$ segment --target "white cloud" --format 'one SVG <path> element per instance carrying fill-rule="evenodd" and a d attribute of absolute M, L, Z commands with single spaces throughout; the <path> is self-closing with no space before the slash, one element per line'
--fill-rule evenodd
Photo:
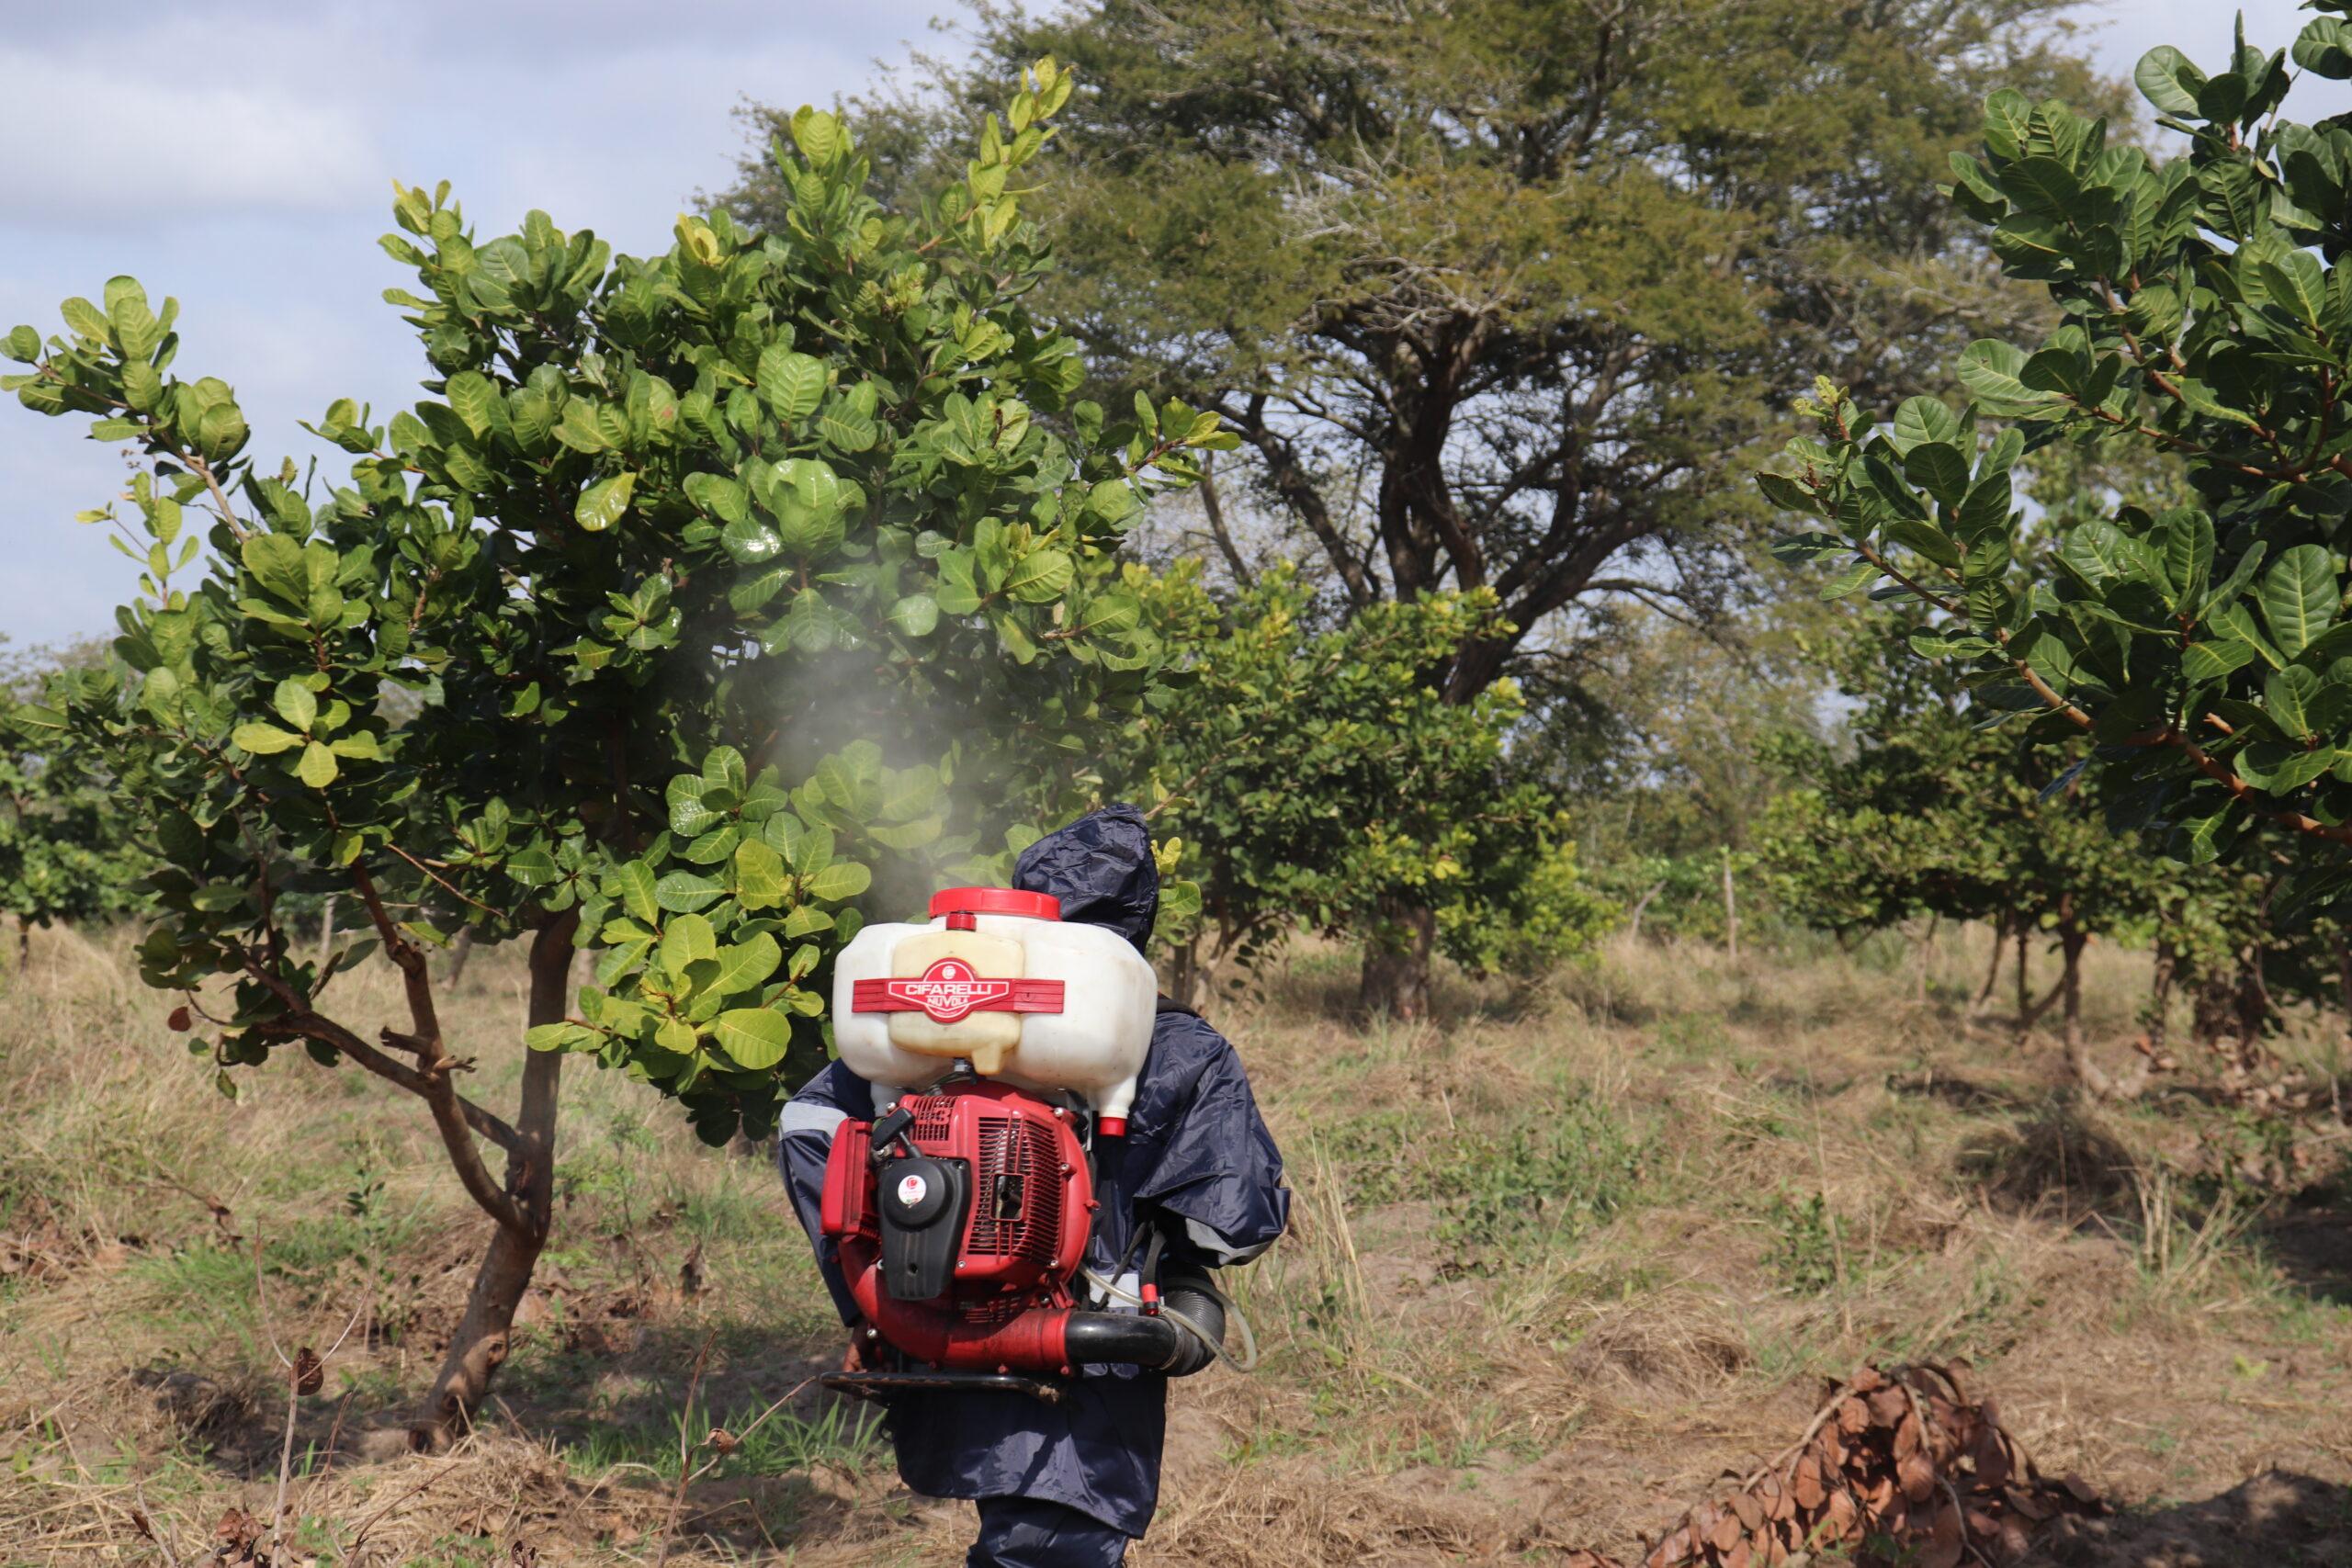
<path fill-rule="evenodd" d="M 108 70 L 69 58 L 0 48 L 0 78 L 17 85 L 0 99 L 0 199 L 11 211 L 130 228 L 222 212 L 322 211 L 345 209 L 363 194 L 356 172 L 382 161 L 360 113 L 348 100 L 294 92 L 293 85 L 244 85 Z"/>

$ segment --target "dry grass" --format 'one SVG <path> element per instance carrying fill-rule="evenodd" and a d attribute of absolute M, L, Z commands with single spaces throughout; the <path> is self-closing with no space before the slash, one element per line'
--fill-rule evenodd
<path fill-rule="evenodd" d="M 1344 954 L 1303 948 L 1261 999 L 1213 1010 L 1249 1060 L 1297 1188 L 1295 1233 L 1239 1285 L 1267 1353 L 1255 1378 L 1216 1370 L 1176 1391 L 1164 1508 L 1137 1568 L 1558 1561 L 1578 1548 L 1630 1554 L 1726 1469 L 1747 1470 L 1802 1427 L 1820 1379 L 1876 1360 L 1967 1359 L 2045 1470 L 2077 1472 L 2137 1511 L 2079 1544 L 2082 1562 L 2159 1562 L 2153 1540 L 2245 1540 L 2198 1561 L 2285 1562 L 2346 1515 L 2352 1226 L 2325 1180 L 2291 1204 L 2231 1177 L 2263 1128 L 2181 1092 L 2105 1109 L 2064 1093 L 2055 1050 L 1968 1013 L 1985 954 L 1981 934 L 1946 933 L 1923 1003 L 1907 953 L 1758 957 L 1734 967 L 1710 951 L 1621 950 L 1528 996 L 1453 985 L 1434 1024 L 1351 1029 L 1319 1006 L 1345 986 Z M 284 1060 L 223 1101 L 112 943 L 55 934 L 0 986 L 0 1565 L 164 1562 L 131 1522 L 143 1510 L 188 1565 L 230 1506 L 268 1511 L 285 1402 L 270 1346 L 327 1345 L 356 1308 L 364 1322 L 299 1414 L 292 1501 L 318 1561 L 491 1568 L 520 1540 L 548 1567 L 652 1562 L 673 1497 L 678 1440 L 784 1402 L 768 1428 L 686 1495 L 670 1562 L 956 1563 L 969 1510 L 906 1495 L 858 1413 L 794 1390 L 837 1341 L 771 1170 L 700 1146 L 650 1093 L 589 1071 L 566 1086 L 560 1229 L 531 1306 L 534 1321 L 481 1433 L 442 1460 L 401 1451 L 402 1404 L 422 1393 L 480 1237 L 413 1106 L 354 1074 Z M 452 1015 L 492 1104 L 509 1094 L 522 976 L 495 953 L 478 960 Z M 2088 1017 L 2103 1060 L 2126 1062 L 2144 956 L 2094 949 Z M 2291 1045 L 2316 1071 L 2335 1064 L 2336 1020 L 2301 1019 Z M 391 1013 L 388 974 L 352 976 L 354 1014 Z"/>

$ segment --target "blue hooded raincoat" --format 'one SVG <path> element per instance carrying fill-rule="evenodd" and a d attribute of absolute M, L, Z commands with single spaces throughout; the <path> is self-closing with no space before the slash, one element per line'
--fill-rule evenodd
<path fill-rule="evenodd" d="M 1095 1142 L 1097 1214 L 1087 1266 L 1107 1278 L 1140 1224 L 1156 1219 L 1168 1240 L 1162 1265 L 1223 1266 L 1258 1257 L 1283 1232 L 1290 1205 L 1279 1153 L 1258 1111 L 1247 1076 L 1231 1044 L 1195 1015 L 1170 1010 L 1159 1014 L 1124 1137 Z M 1156 1508 L 1165 1416 L 1166 1377 L 1130 1367 L 1086 1366 L 1061 1404 L 1049 1405 L 1015 1393 L 944 1391 L 894 1396 L 888 1416 L 903 1481 L 919 1494 L 969 1499 L 1014 1496 L 1057 1502 L 1140 1538 Z M 1143 949 L 1156 919 L 1159 884 L 1144 818 L 1133 807 L 1118 805 L 1092 814 L 1035 843 L 1018 859 L 1014 886 L 1058 897 L 1063 919 L 1109 926 Z M 845 1324 L 858 1320 L 831 1243 L 818 1229 L 823 1176 L 833 1132 L 845 1119 L 870 1120 L 874 1103 L 868 1083 L 837 1061 L 809 1082 L 784 1111 L 778 1140 L 781 1172 Z"/>

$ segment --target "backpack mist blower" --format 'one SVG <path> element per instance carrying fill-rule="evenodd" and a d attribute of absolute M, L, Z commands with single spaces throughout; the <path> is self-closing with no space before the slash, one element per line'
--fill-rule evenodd
<path fill-rule="evenodd" d="M 1097 1207 L 1090 1141 L 1123 1136 L 1157 1015 L 1157 983 L 1148 964 L 1114 931 L 1061 919 L 1056 897 L 1013 889 L 972 886 L 935 894 L 929 925 L 876 923 L 862 930 L 837 959 L 833 1000 L 836 1049 L 849 1068 L 874 1086 L 875 1119 L 844 1122 L 834 1134 L 824 1180 L 820 1228 L 837 1242 L 841 1267 L 863 1317 L 861 1359 L 883 1369 L 829 1375 L 825 1385 L 870 1395 L 917 1388 L 1010 1388 L 1052 1402 L 1081 1364 L 1125 1363 L 1185 1376 L 1219 1355 L 1227 1303 L 1204 1279 L 1177 1274 L 1159 1288 L 1157 1232 L 1133 1292 L 1082 1268 Z M 1089 1284 L 1141 1310 L 1120 1313 L 1081 1306 Z"/>

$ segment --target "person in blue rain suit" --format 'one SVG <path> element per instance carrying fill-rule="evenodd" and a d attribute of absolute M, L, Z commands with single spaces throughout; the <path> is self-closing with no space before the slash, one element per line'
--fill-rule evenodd
<path fill-rule="evenodd" d="M 1156 1507 L 1165 1422 L 1166 1374 L 1128 1366 L 1085 1367 L 1057 1405 L 1010 1392 L 940 1391 L 892 1395 L 888 1421 L 904 1482 L 919 1494 L 976 1500 L 980 1528 L 966 1568 L 1115 1568 L 1130 1539 L 1142 1537 Z M 1086 1267 L 1104 1278 L 1157 1237 L 1162 1280 L 1250 1260 L 1269 1248 L 1286 1227 L 1290 1193 L 1282 1183 L 1282 1158 L 1259 1113 L 1245 1070 L 1231 1044 L 1193 1012 L 1163 1000 L 1124 1137 L 1095 1142 L 1097 1214 Z M 1018 858 L 1013 886 L 1059 898 L 1062 919 L 1111 927 L 1142 951 L 1156 921 L 1159 886 L 1145 820 L 1133 807 L 1114 804 L 1037 841 Z M 859 1320 L 831 1241 L 820 1233 L 820 1208 L 828 1149 L 841 1122 L 873 1115 L 871 1087 L 838 1061 L 815 1077 L 785 1109 L 779 1127 L 779 1168 L 845 1324 Z"/>

